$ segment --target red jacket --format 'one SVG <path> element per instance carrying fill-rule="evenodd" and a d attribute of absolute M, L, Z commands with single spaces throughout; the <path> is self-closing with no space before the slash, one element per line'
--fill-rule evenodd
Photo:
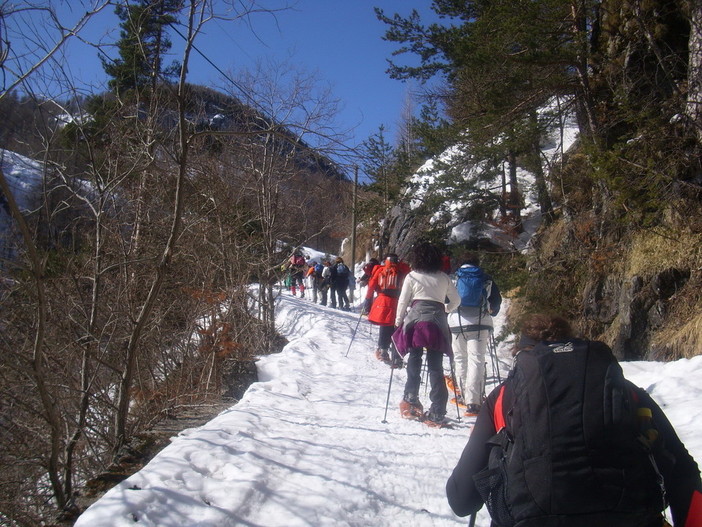
<path fill-rule="evenodd" d="M 397 264 L 393 264 L 386 260 L 383 265 L 376 265 L 368 282 L 368 286 L 366 298 L 372 300 L 374 293 L 378 294 L 373 302 L 368 315 L 368 319 L 371 323 L 383 326 L 394 326 L 395 318 L 399 295 L 404 277 L 409 273 L 410 269 L 406 263 L 400 262 Z M 398 287 L 396 296 L 390 296 L 381 292 L 378 282 L 381 272 L 391 265 L 397 265 L 398 274 L 400 278 L 400 283 Z"/>

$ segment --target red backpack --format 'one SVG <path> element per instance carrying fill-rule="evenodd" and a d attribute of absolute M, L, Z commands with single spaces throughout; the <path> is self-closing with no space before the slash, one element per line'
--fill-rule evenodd
<path fill-rule="evenodd" d="M 401 277 L 396 264 L 390 264 L 386 263 L 383 268 L 379 273 L 378 280 L 378 288 L 380 293 L 389 296 L 399 296 L 399 292 L 401 287 Z"/>

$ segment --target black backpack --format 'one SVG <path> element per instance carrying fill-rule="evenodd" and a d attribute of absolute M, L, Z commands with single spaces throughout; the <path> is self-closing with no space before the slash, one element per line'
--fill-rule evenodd
<path fill-rule="evenodd" d="M 636 390 L 623 376 L 622 370 L 608 347 L 601 343 L 572 340 L 564 343 L 537 345 L 533 350 L 517 354 L 515 365 L 497 400 L 496 411 L 501 408 L 504 426 L 489 442 L 490 460 L 487 468 L 474 476 L 474 481 L 496 525 L 506 527 L 517 525 L 559 525 L 558 518 L 569 517 L 568 526 L 605 525 L 632 526 L 666 509 L 661 477 L 653 460 L 650 444 L 643 440 Z M 505 389 L 511 390 L 511 405 L 502 406 Z M 495 415 L 495 421 L 500 427 L 500 417 Z"/>

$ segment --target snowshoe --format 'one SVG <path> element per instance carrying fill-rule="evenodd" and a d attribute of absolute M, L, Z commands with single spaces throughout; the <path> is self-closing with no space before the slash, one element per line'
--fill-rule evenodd
<path fill-rule="evenodd" d="M 377 349 L 375 353 L 376 359 L 387 364 L 391 364 L 390 358 L 387 350 L 381 349 Z"/>
<path fill-rule="evenodd" d="M 481 407 L 480 405 L 474 404 L 469 404 L 466 406 L 466 410 L 464 414 L 464 415 L 468 417 L 475 417 L 479 414 Z"/>
<path fill-rule="evenodd" d="M 457 395 L 451 399 L 449 404 L 452 406 L 456 405 L 461 408 L 467 408 L 467 405 L 466 405 L 464 400 L 461 395 Z"/>
<path fill-rule="evenodd" d="M 453 426 L 447 421 L 445 417 L 440 415 L 429 412 L 425 412 L 420 420 L 422 422 L 428 426 L 434 428 L 453 428 Z"/>
<path fill-rule="evenodd" d="M 448 375 L 444 375 L 446 385 L 448 390 L 456 394 L 456 390 L 452 377 Z"/>
<path fill-rule="evenodd" d="M 406 419 L 416 420 L 421 421 L 423 417 L 423 408 L 421 404 L 418 400 L 411 402 L 403 399 L 400 404 L 400 412 L 402 417 Z"/>

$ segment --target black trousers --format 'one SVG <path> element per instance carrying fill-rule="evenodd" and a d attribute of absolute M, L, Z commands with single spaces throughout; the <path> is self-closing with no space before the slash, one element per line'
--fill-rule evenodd
<path fill-rule="evenodd" d="M 378 347 L 379 349 L 388 350 L 390 346 L 391 342 L 391 337 L 395 330 L 395 326 L 379 326 Z"/>
<path fill-rule="evenodd" d="M 427 350 L 427 365 L 430 387 L 430 397 L 431 403 L 430 412 L 439 416 L 444 416 L 446 413 L 446 407 L 448 399 L 448 391 L 445 383 L 443 369 L 443 353 L 435 350 Z M 423 348 L 412 348 L 409 353 L 409 358 L 407 361 L 407 379 L 405 387 L 405 396 L 418 396 L 421 382 L 421 368 L 422 364 Z"/>

